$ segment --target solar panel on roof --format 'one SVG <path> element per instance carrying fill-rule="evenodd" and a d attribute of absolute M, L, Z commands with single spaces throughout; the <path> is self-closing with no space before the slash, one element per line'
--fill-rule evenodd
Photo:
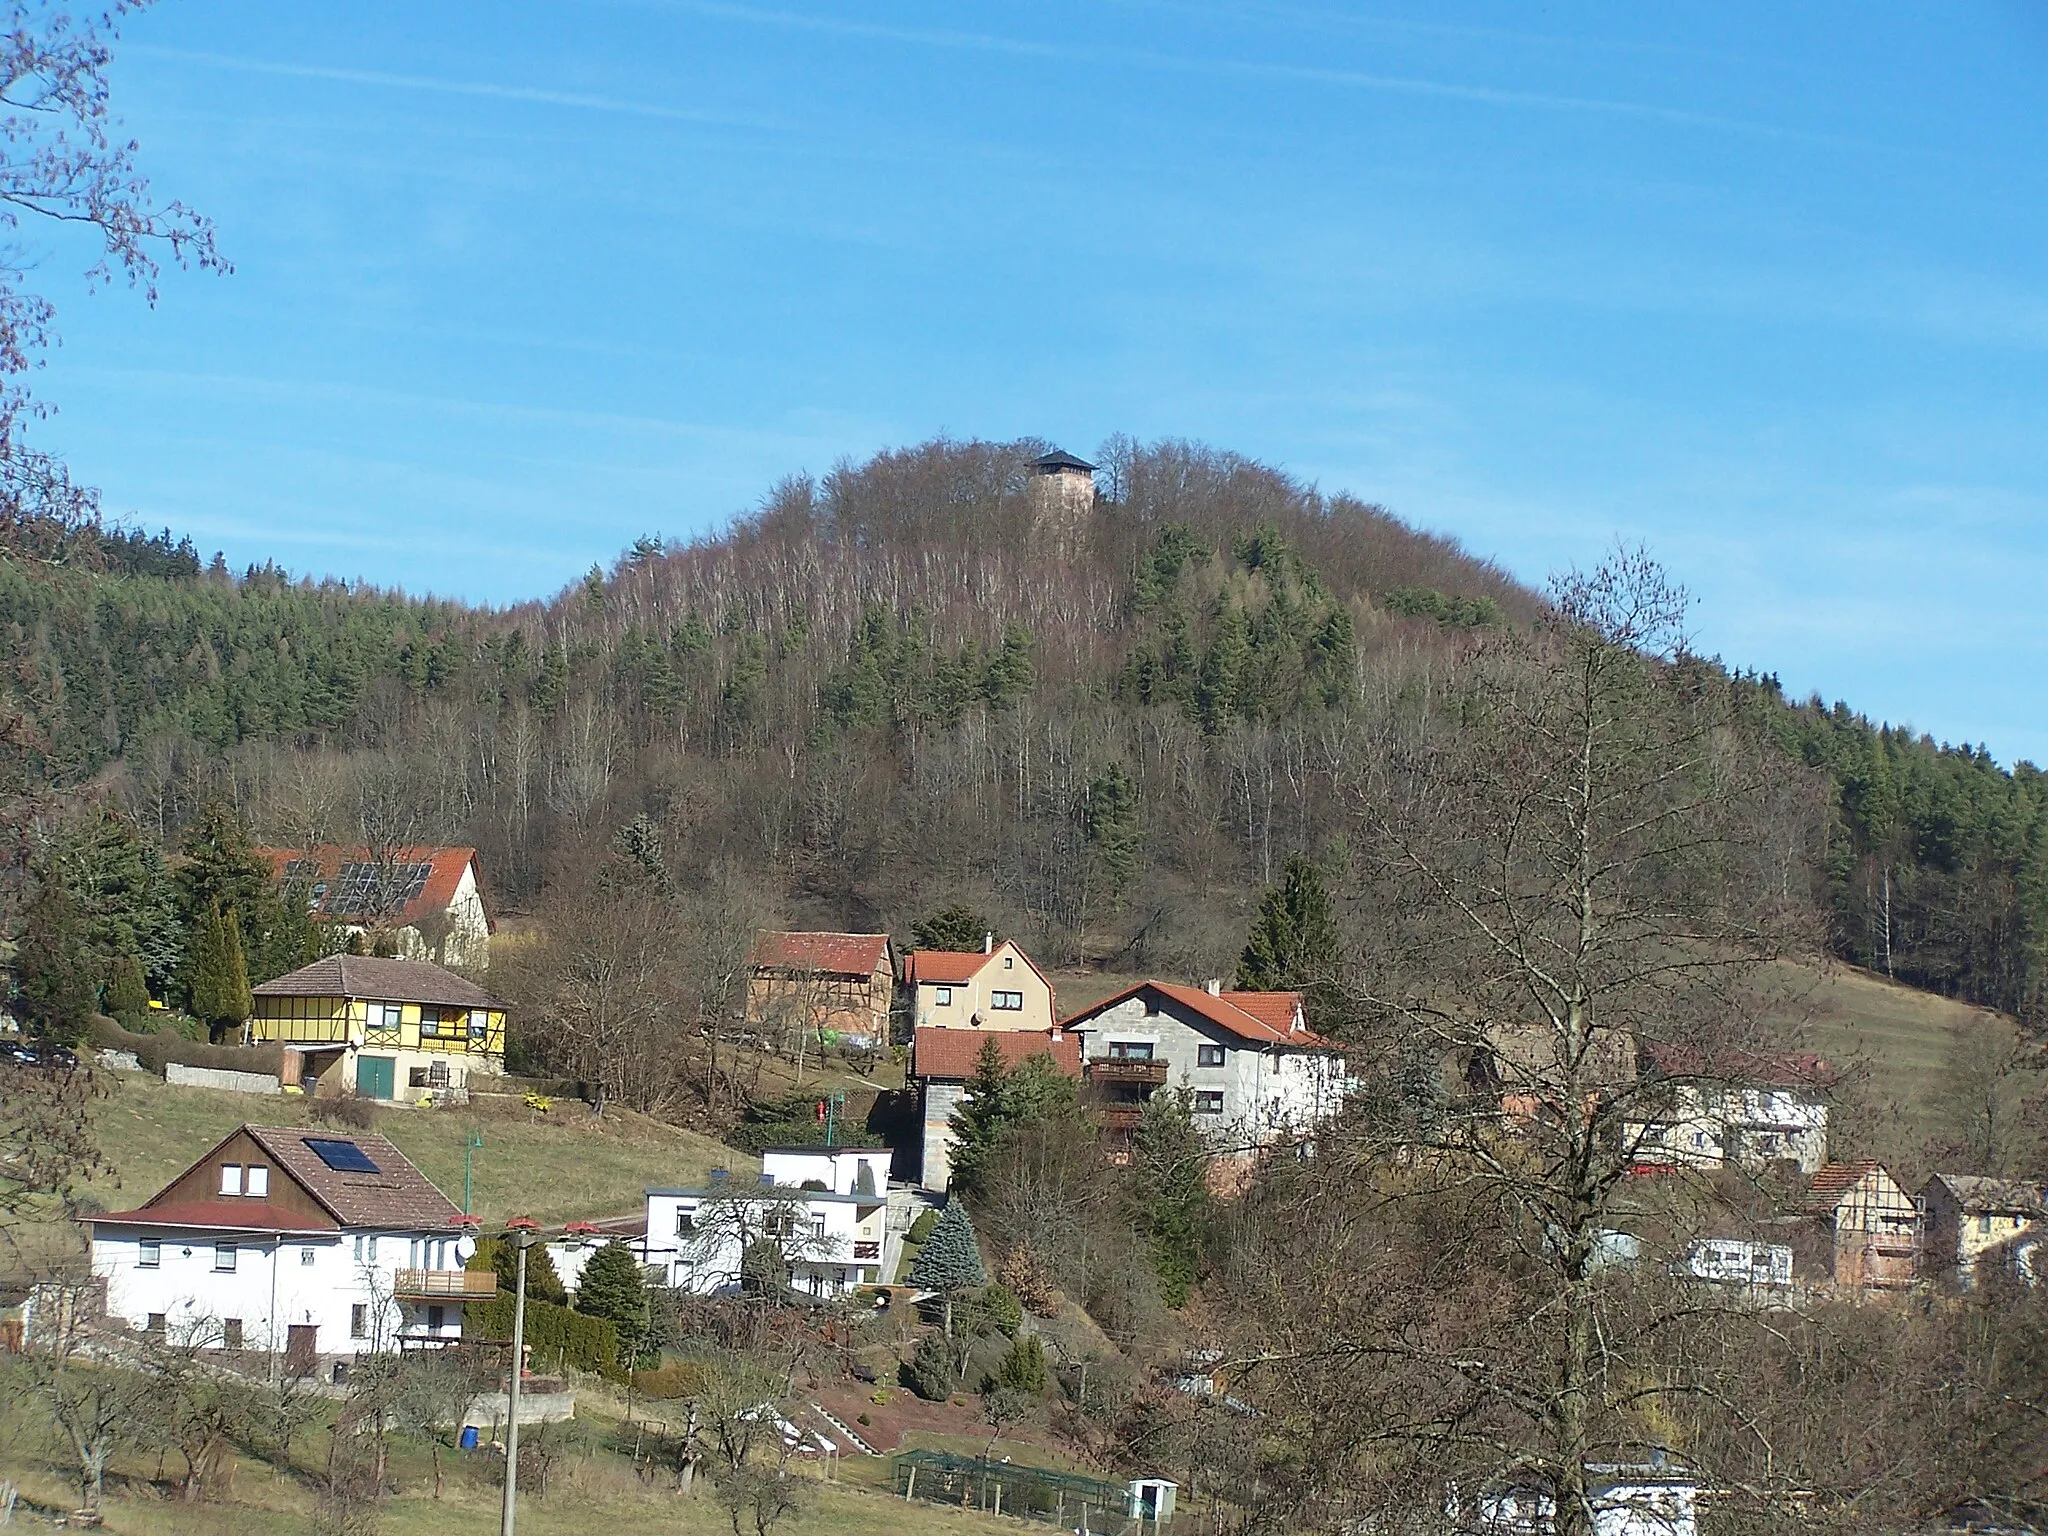
<path fill-rule="evenodd" d="M 302 1138 L 304 1145 L 323 1161 L 325 1165 L 334 1171 L 379 1172 L 379 1168 L 363 1149 L 352 1141 L 338 1139 Z"/>

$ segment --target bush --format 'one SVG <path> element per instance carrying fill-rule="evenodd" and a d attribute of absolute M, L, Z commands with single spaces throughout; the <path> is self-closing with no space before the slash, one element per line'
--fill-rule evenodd
<path fill-rule="evenodd" d="M 366 1131 L 373 1130 L 378 1116 L 373 1101 L 350 1094 L 331 1098 L 315 1098 L 310 1101 L 310 1116 L 315 1122 Z"/>
<path fill-rule="evenodd" d="M 1049 1382 L 1048 1362 L 1041 1342 L 1035 1335 L 1016 1339 L 1003 1357 L 992 1377 L 994 1386 L 1037 1395 L 1043 1394 Z"/>
<path fill-rule="evenodd" d="M 539 1370 L 556 1364 L 622 1378 L 618 1328 L 609 1320 L 588 1316 L 563 1306 L 535 1299 L 529 1290 L 525 1313 L 525 1337 L 532 1369 Z M 489 1301 L 469 1303 L 465 1310 L 464 1334 L 486 1339 L 509 1340 L 512 1332 L 515 1296 L 503 1289 Z"/>
<path fill-rule="evenodd" d="M 908 1242 L 921 1245 L 928 1240 L 939 1219 L 939 1213 L 935 1208 L 926 1207 L 915 1219 L 909 1228 L 906 1237 Z"/>
<path fill-rule="evenodd" d="M 952 1352 L 943 1336 L 936 1332 L 929 1332 L 921 1337 L 911 1359 L 901 1367 L 901 1382 L 919 1397 L 927 1401 L 942 1402 L 950 1396 L 955 1385 Z"/>
<path fill-rule="evenodd" d="M 977 1301 L 978 1321 L 985 1325 L 975 1331 L 993 1331 L 1014 1339 L 1022 1328 L 1023 1310 L 1017 1297 L 1005 1286 L 999 1283 L 992 1283 L 983 1289 Z"/>

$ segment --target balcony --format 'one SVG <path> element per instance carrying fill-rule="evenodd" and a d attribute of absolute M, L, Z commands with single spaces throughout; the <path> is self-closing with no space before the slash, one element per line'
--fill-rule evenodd
<path fill-rule="evenodd" d="M 1161 1086 L 1167 1081 L 1169 1063 L 1162 1061 L 1111 1059 L 1103 1058 L 1089 1062 L 1087 1069 L 1090 1080 L 1099 1084 L 1123 1084 Z"/>
<path fill-rule="evenodd" d="M 880 1260 L 882 1245 L 878 1242 L 856 1242 L 853 1246 L 853 1259 L 858 1260 Z"/>
<path fill-rule="evenodd" d="M 401 1269 L 395 1272 L 393 1291 L 394 1299 L 456 1300 L 461 1301 L 490 1299 L 497 1293 L 497 1276 L 490 1271 Z"/>

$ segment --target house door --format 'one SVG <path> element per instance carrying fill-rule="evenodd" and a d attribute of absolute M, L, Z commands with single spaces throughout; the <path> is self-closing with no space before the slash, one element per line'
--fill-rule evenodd
<path fill-rule="evenodd" d="M 284 1358 L 284 1368 L 287 1376 L 294 1378 L 310 1376 L 314 1370 L 317 1351 L 317 1325 L 293 1325 L 288 1327 L 287 1343 Z"/>
<path fill-rule="evenodd" d="M 392 1100 L 395 1089 L 395 1058 L 360 1055 L 357 1061 L 356 1091 L 361 1096 L 382 1100 Z"/>

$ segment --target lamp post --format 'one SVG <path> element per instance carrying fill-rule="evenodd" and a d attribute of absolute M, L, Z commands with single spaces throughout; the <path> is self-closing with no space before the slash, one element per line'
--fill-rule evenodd
<path fill-rule="evenodd" d="M 501 1512 L 501 1536 L 515 1536 L 516 1514 L 516 1493 L 524 1321 L 527 1285 L 527 1256 L 535 1238 L 537 1224 L 529 1218 L 514 1218 L 508 1225 L 508 1234 L 516 1249 L 515 1309 L 508 1391 L 508 1418 L 506 1434 L 506 1460 Z"/>
<path fill-rule="evenodd" d="M 469 1215 L 472 1211 L 472 1153 L 483 1148 L 483 1139 L 479 1128 L 472 1127 L 465 1145 L 464 1191 L 463 1212 Z"/>

